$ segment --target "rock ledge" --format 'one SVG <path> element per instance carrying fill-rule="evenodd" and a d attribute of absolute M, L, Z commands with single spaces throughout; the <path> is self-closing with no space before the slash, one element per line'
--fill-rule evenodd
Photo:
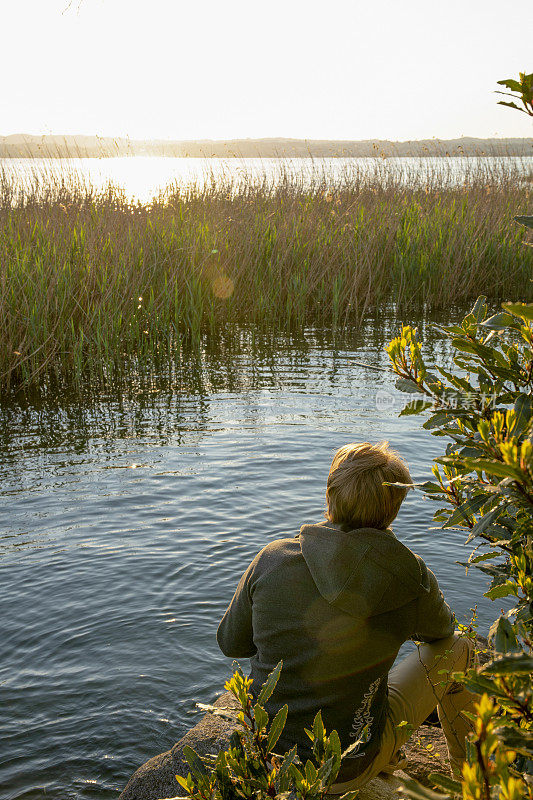
<path fill-rule="evenodd" d="M 150 759 L 133 774 L 118 800 L 159 800 L 184 795 L 183 791 L 175 779 L 176 774 L 186 776 L 190 770 L 183 756 L 183 747 L 188 744 L 201 755 L 214 754 L 227 747 L 234 725 L 229 721 L 207 712 L 199 723 L 195 726 L 169 750 Z M 405 769 L 408 775 L 429 786 L 428 773 L 436 771 L 450 773 L 444 737 L 440 728 L 424 725 L 415 732 L 404 748 L 408 763 Z M 359 800 L 394 800 L 398 797 L 399 777 L 406 777 L 406 773 L 399 771 L 393 775 L 381 774 L 362 788 L 359 793 Z M 213 704 L 219 707 L 236 708 L 236 701 L 230 693 L 224 693 Z"/>

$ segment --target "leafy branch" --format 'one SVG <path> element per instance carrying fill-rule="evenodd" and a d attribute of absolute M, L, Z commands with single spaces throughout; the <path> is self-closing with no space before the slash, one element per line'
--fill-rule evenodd
<path fill-rule="evenodd" d="M 512 108 L 533 117 L 533 74 L 519 73 L 519 79 L 506 79 L 496 82 L 511 91 L 505 92 L 497 90 L 496 93 L 512 97 L 514 101 L 498 101 L 498 104 Z M 514 100 L 518 101 L 523 107 L 516 104 Z"/>
<path fill-rule="evenodd" d="M 434 461 L 433 480 L 420 484 L 426 495 L 440 504 L 433 517 L 441 530 L 463 529 L 474 548 L 465 566 L 467 570 L 472 566 L 484 572 L 492 580 L 485 596 L 493 600 L 508 597 L 514 599 L 514 607 L 497 618 L 488 633 L 492 659 L 485 665 L 454 676 L 480 697 L 473 720 L 474 730 L 467 741 L 467 756 L 459 782 L 438 774 L 430 776 L 435 786 L 446 791 L 445 796 L 419 785 L 416 781 L 404 781 L 403 792 L 413 800 L 448 800 L 462 795 L 463 800 L 533 800 L 533 788 L 524 777 L 527 765 L 533 758 L 533 389 L 533 304 L 504 303 L 501 311 L 490 315 L 485 297 L 479 297 L 470 313 L 457 325 L 433 326 L 451 342 L 453 367 L 427 366 L 416 328 L 403 325 L 398 336 L 386 347 L 400 390 L 425 396 L 423 402 L 408 403 L 402 414 L 430 412 L 423 427 L 449 440 L 445 453 Z M 532 217 L 520 217 L 518 221 L 533 228 Z"/>
<path fill-rule="evenodd" d="M 180 785 L 193 800 L 243 800 L 247 798 L 288 800 L 289 796 L 295 800 L 323 800 L 338 774 L 343 756 L 340 740 L 336 731 L 326 734 L 320 712 L 315 716 L 312 729 L 306 731 L 311 743 L 313 759 L 308 759 L 304 765 L 298 757 L 296 745 L 283 755 L 276 754 L 274 750 L 284 729 L 288 712 L 287 704 L 281 707 L 271 722 L 264 705 L 274 692 L 282 669 L 281 660 L 267 678 L 254 703 L 251 691 L 252 679 L 245 677 L 239 666 L 224 687 L 238 700 L 240 709 L 221 709 L 216 706 L 200 706 L 216 715 L 228 717 L 236 723 L 237 728 L 230 737 L 229 747 L 214 757 L 200 757 L 191 747 L 185 747 L 183 753 L 190 767 L 187 777 L 175 776 Z M 340 800 L 354 800 L 358 792 L 352 791 L 344 794 Z"/>

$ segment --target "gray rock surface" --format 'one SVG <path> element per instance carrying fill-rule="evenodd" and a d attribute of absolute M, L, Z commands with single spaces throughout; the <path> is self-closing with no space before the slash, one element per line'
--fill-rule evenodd
<path fill-rule="evenodd" d="M 423 725 L 415 731 L 411 738 L 402 748 L 408 762 L 404 769 L 410 776 L 426 786 L 433 788 L 432 782 L 428 780 L 428 776 L 432 771 L 452 777 L 444 734 L 441 728 L 430 725 Z"/>
<path fill-rule="evenodd" d="M 199 723 L 190 730 L 169 750 L 150 759 L 135 772 L 121 794 L 119 800 L 158 800 L 185 794 L 175 779 L 176 774 L 187 776 L 190 769 L 182 754 L 184 746 L 189 745 L 201 755 L 218 752 L 226 747 L 234 726 L 230 721 L 207 712 Z M 229 692 L 220 696 L 213 705 L 222 708 L 236 708 L 238 703 Z"/>
<path fill-rule="evenodd" d="M 149 760 L 134 773 L 120 796 L 119 800 L 158 800 L 184 795 L 183 791 L 175 779 L 176 774 L 186 776 L 190 770 L 182 755 L 184 746 L 189 745 L 201 755 L 214 754 L 227 746 L 230 735 L 234 728 L 233 722 L 207 712 L 199 723 L 195 726 L 169 750 Z M 427 775 L 434 771 L 445 772 L 449 771 L 445 741 L 440 728 L 421 726 L 404 748 L 408 761 L 407 771 L 409 775 L 429 785 Z M 361 789 L 358 798 L 362 800 L 395 800 L 398 796 L 399 777 L 406 774 L 399 771 L 392 775 L 381 774 Z M 220 708 L 234 708 L 238 705 L 232 695 L 227 692 L 218 698 L 214 705 Z"/>

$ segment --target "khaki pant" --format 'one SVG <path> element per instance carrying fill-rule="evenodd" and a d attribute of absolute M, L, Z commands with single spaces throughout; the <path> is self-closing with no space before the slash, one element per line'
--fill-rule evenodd
<path fill-rule="evenodd" d="M 465 755 L 465 738 L 471 727 L 469 722 L 460 712 L 472 710 L 476 697 L 459 684 L 454 683 L 450 676 L 454 671 L 463 671 L 473 664 L 473 647 L 467 638 L 456 633 L 448 638 L 431 643 L 417 645 L 417 650 L 403 660 L 390 671 L 388 681 L 388 695 L 389 709 L 379 751 L 374 760 L 360 776 L 347 782 L 334 784 L 329 788 L 328 794 L 339 794 L 361 787 L 381 772 L 391 772 L 398 763 L 398 751 L 410 736 L 413 728 L 418 728 L 436 707 L 446 740 L 451 765 L 455 776 L 460 774 Z M 411 731 L 405 726 L 397 727 L 404 719 L 411 727 Z"/>

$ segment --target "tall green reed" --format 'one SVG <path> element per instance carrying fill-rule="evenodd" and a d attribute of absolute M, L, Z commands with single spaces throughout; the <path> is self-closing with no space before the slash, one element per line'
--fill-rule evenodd
<path fill-rule="evenodd" d="M 359 325 L 368 309 L 443 308 L 468 301 L 482 292 L 497 300 L 516 296 L 533 301 L 532 252 L 520 246 L 521 233 L 508 223 L 515 214 L 528 211 L 529 185 L 519 174 L 493 162 L 475 163 L 458 184 L 448 173 L 445 159 L 431 169 L 398 175 L 377 164 L 370 172 L 355 166 L 335 182 L 319 169 L 310 181 L 287 170 L 274 179 L 225 176 L 186 186 L 174 186 L 147 205 L 131 203 L 120 189 L 109 186 L 99 191 L 72 176 L 37 178 L 21 192 L 6 175 L 0 176 L 0 389 L 4 394 L 25 387 L 51 388 L 90 380 L 101 385 L 123 371 L 133 360 L 173 358 L 184 342 L 202 345 L 204 335 L 215 335 L 231 323 L 278 330 Z"/>

